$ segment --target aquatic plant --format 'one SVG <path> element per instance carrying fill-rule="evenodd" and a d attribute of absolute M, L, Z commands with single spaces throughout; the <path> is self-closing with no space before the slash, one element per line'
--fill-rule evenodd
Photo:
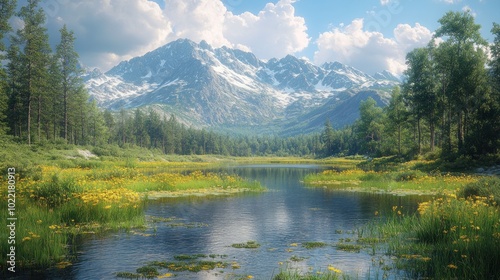
<path fill-rule="evenodd" d="M 311 249 L 320 248 L 328 246 L 328 244 L 324 242 L 314 241 L 310 241 L 312 242 L 303 242 L 301 246 L 307 249 Z"/>
<path fill-rule="evenodd" d="M 231 247 L 235 248 L 239 248 L 254 249 L 259 248 L 261 245 L 255 241 L 248 241 L 245 243 L 236 243 L 231 245 Z"/>

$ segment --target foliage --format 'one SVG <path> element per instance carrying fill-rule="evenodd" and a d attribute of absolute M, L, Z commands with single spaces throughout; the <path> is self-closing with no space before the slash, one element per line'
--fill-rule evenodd
<path fill-rule="evenodd" d="M 475 199 L 481 197 L 493 198 L 487 201 L 492 202 L 496 205 L 500 205 L 500 178 L 494 176 L 491 177 L 486 177 L 481 179 L 476 182 L 470 183 L 466 185 L 463 189 L 461 189 L 457 196 L 466 199 Z"/>
<path fill-rule="evenodd" d="M 439 158 L 452 162 L 463 157 L 477 159 L 500 152 L 500 119 L 496 116 L 500 114 L 499 44 L 500 30 L 499 25 L 495 23 L 491 31 L 496 38 L 491 47 L 490 68 L 485 67 L 489 61 L 485 51 L 487 44 L 479 32 L 480 26 L 474 22 L 474 16 L 469 12 L 448 12 L 438 21 L 441 25 L 427 47 L 414 49 L 406 55 L 407 68 L 401 90 L 394 88 L 389 105 L 383 110 L 375 106 L 374 100 L 367 100 L 360 104 L 360 118 L 352 127 L 342 130 L 349 137 L 343 138 L 338 131 L 333 131 L 325 124 L 322 140 L 326 156 L 353 154 L 364 154 L 370 156 L 383 156 L 394 155 L 410 159 L 429 152 L 435 154 L 439 151 Z M 444 41 L 437 45 L 437 40 Z"/>

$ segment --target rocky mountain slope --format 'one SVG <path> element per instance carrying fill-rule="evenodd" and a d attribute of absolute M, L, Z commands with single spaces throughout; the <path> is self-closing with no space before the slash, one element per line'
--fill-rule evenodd
<path fill-rule="evenodd" d="M 338 127 L 352 123 L 357 112 L 360 100 L 367 91 L 384 105 L 387 100 L 387 91 L 399 82 L 398 78 L 387 71 L 371 76 L 356 69 L 338 62 L 326 63 L 318 67 L 306 60 L 289 55 L 283 58 L 266 61 L 259 60 L 251 53 L 225 47 L 213 48 L 204 41 L 198 44 L 186 39 L 179 39 L 144 55 L 121 63 L 104 74 L 96 70 L 89 71 L 83 76 L 91 97 L 102 107 L 113 110 L 154 107 L 169 115 L 174 114 L 186 123 L 198 127 L 222 128 L 227 127 L 272 126 L 274 130 L 294 132 L 293 127 L 300 123 L 307 126 L 307 131 L 315 131 L 323 124 L 325 116 L 340 120 L 333 123 Z"/>

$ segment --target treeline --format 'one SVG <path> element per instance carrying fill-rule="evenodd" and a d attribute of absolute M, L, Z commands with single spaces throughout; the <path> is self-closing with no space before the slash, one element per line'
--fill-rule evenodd
<path fill-rule="evenodd" d="M 277 136 L 242 136 L 226 135 L 203 129 L 196 129 L 187 127 L 179 122 L 173 114 L 169 117 L 164 116 L 152 109 L 146 111 L 136 108 L 131 115 L 122 109 L 117 116 L 108 111 L 104 112 L 105 125 L 109 133 L 108 144 L 117 144 L 123 147 L 131 145 L 161 150 L 164 154 L 196 154 L 200 155 L 207 154 L 215 154 L 239 156 L 263 155 L 277 155 L 281 156 L 294 155 L 313 155 L 322 152 L 322 144 L 319 135 L 307 135 L 285 138 Z"/>
<path fill-rule="evenodd" d="M 494 23 L 491 31 L 495 37 L 493 45 L 489 45 L 479 32 L 481 26 L 474 22 L 474 17 L 468 12 L 449 12 L 438 21 L 441 25 L 435 33 L 434 37 L 427 47 L 415 49 L 406 55 L 407 70 L 405 74 L 406 79 L 400 88 L 395 88 L 388 106 L 384 109 L 377 107 L 375 101 L 369 99 L 360 105 L 360 119 L 351 127 L 343 131 L 334 131 L 328 121 L 322 135 L 322 139 L 325 144 L 325 155 L 334 155 L 342 152 L 375 155 L 415 155 L 438 151 L 442 158 L 450 160 L 460 157 L 479 157 L 483 155 L 498 153 L 500 148 L 500 25 Z"/>

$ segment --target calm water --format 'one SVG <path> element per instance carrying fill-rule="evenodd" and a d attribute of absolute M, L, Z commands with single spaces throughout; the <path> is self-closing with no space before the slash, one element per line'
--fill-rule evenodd
<path fill-rule="evenodd" d="M 301 242 L 318 241 L 335 244 L 342 238 L 357 238 L 352 232 L 374 218 L 374 211 L 390 210 L 393 205 L 402 205 L 409 211 L 414 211 L 417 202 L 425 199 L 420 197 L 400 197 L 387 195 L 367 194 L 326 190 L 322 188 L 307 188 L 300 181 L 306 174 L 319 171 L 320 167 L 305 165 L 254 165 L 225 168 L 224 172 L 237 174 L 245 178 L 259 181 L 270 190 L 266 193 L 219 197 L 164 199 L 150 203 L 146 211 L 147 215 L 163 217 L 178 217 L 182 223 L 199 225 L 196 227 L 172 227 L 165 223 L 154 224 L 155 229 L 147 230 L 152 236 L 122 233 L 110 234 L 103 237 L 92 237 L 78 245 L 77 262 L 63 271 L 49 273 L 48 278 L 55 279 L 113 279 L 117 272 L 133 272 L 150 261 L 173 260 L 173 256 L 181 254 L 209 254 L 228 255 L 223 260 L 230 263 L 235 261 L 242 267 L 238 269 L 225 268 L 222 274 L 220 268 L 210 272 L 189 273 L 179 273 L 174 279 L 235 279 L 234 275 L 243 276 L 251 275 L 258 279 L 270 279 L 279 272 L 281 262 L 286 266 L 306 272 L 312 267 L 314 271 L 325 271 L 328 265 L 332 265 L 359 279 L 374 278 L 376 266 L 372 266 L 372 257 L 367 250 L 357 253 L 339 251 L 333 246 L 308 250 L 300 246 Z M 247 242 L 253 239 L 262 245 L 257 249 L 242 249 L 232 248 L 230 244 Z M 293 255 L 306 258 L 299 262 L 290 262 Z M 290 244 L 299 243 L 297 247 Z"/>

